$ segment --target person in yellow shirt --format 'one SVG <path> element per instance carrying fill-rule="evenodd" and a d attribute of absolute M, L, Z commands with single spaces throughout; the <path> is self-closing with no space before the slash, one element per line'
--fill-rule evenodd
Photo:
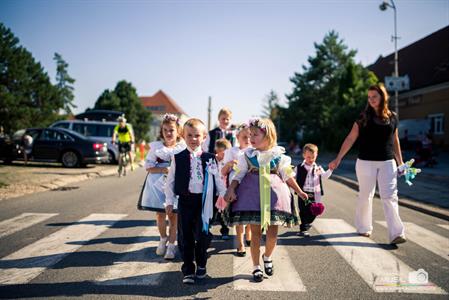
<path fill-rule="evenodd" d="M 115 126 L 112 138 L 112 143 L 114 144 L 118 137 L 118 145 L 120 154 L 128 151 L 131 163 L 131 170 L 134 170 L 133 160 L 134 162 L 133 153 L 131 150 L 131 144 L 134 144 L 134 135 L 132 130 L 130 126 L 126 123 L 126 119 L 123 117 L 119 117 L 118 120 L 119 124 Z M 121 162 L 121 157 L 119 155 L 119 166 Z"/>

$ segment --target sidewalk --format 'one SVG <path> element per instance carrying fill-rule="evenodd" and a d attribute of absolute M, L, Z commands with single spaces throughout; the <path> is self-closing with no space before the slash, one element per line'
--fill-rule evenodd
<path fill-rule="evenodd" d="M 403 177 L 398 178 L 398 187 L 400 202 L 401 205 L 409 207 L 444 218 L 449 219 L 449 153 L 441 153 L 437 158 L 438 164 L 432 168 L 425 167 L 418 165 L 417 167 L 423 170 L 413 181 L 413 185 L 409 186 L 405 181 Z M 338 168 L 331 177 L 331 179 L 341 182 L 357 190 L 358 186 L 355 170 L 355 165 L 357 156 L 353 154 L 345 157 Z M 318 162 L 326 169 L 329 162 L 335 158 L 337 154 L 325 153 L 319 153 Z M 404 161 L 413 157 L 408 153 L 404 153 Z M 294 157 L 295 162 L 302 160 L 302 157 Z"/>
<path fill-rule="evenodd" d="M 85 168 L 63 168 L 60 164 L 44 163 L 31 163 L 26 166 L 22 162 L 18 162 L 11 165 L 0 165 L 0 200 L 16 197 L 32 193 L 49 190 L 64 189 L 73 189 L 78 187 L 68 186 L 67 185 L 93 178 L 107 176 L 115 175 L 117 171 L 117 166 L 104 164 L 96 165 L 90 165 Z"/>

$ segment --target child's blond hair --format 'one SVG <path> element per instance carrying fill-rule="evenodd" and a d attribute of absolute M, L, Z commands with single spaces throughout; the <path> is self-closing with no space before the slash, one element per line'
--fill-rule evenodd
<path fill-rule="evenodd" d="M 305 144 L 303 148 L 303 152 L 308 151 L 309 151 L 314 154 L 317 153 L 318 153 L 318 147 L 314 144 L 310 143 L 306 143 L 308 144 Z"/>
<path fill-rule="evenodd" d="M 265 133 L 265 137 L 264 138 L 268 140 L 268 147 L 271 148 L 277 145 L 277 135 L 275 126 L 271 120 L 267 118 L 257 118 L 250 120 L 249 125 L 250 129 L 253 129 L 257 128 L 261 130 Z"/>
<path fill-rule="evenodd" d="M 220 109 L 220 110 L 218 114 L 218 118 L 219 118 L 223 115 L 225 115 L 231 118 L 232 118 L 232 112 L 227 108 L 224 108 Z"/>
<path fill-rule="evenodd" d="M 184 124 L 183 130 L 185 127 L 198 128 L 202 129 L 204 135 L 207 135 L 207 132 L 205 124 L 199 119 L 197 118 L 190 118 L 192 119 L 188 119 Z"/>
<path fill-rule="evenodd" d="M 231 148 L 232 146 L 231 144 L 227 139 L 224 138 L 216 140 L 215 145 L 215 149 L 220 148 L 225 150 Z"/>

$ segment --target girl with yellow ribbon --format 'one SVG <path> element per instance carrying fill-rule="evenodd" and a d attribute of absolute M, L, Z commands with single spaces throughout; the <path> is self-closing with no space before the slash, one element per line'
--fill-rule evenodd
<path fill-rule="evenodd" d="M 277 146 L 277 137 L 275 127 L 271 120 L 258 118 L 249 121 L 250 133 L 250 141 L 253 148 L 248 149 L 238 158 L 237 171 L 233 178 L 225 196 L 225 200 L 231 203 L 229 220 L 232 225 L 250 224 L 252 233 L 251 244 L 251 253 L 253 264 L 253 280 L 260 283 L 264 277 L 260 264 L 260 243 L 262 232 L 266 230 L 266 241 L 265 252 L 263 256 L 264 268 L 266 275 L 271 276 L 275 273 L 271 257 L 276 245 L 279 224 L 289 226 L 297 224 L 298 219 L 294 212 L 292 198 L 289 187 L 293 189 L 301 198 L 307 199 L 307 194 L 303 192 L 296 182 L 294 173 L 291 164 L 291 158 L 285 155 L 282 147 Z"/>

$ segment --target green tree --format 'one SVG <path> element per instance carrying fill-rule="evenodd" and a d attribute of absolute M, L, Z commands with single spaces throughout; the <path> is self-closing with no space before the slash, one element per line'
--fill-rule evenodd
<path fill-rule="evenodd" d="M 373 73 L 354 61 L 356 50 L 349 50 L 334 30 L 326 34 L 321 44 L 315 43 L 315 55 L 308 58 L 308 66 L 302 66 L 302 72 L 298 72 L 290 79 L 294 86 L 292 92 L 287 95 L 288 107 L 280 111 L 284 131 L 288 134 L 288 139 L 296 139 L 296 132 L 302 132 L 302 143 L 308 142 L 315 143 L 330 150 L 336 150 L 340 145 L 355 119 L 366 102 L 366 92 L 369 85 L 376 83 L 377 79 Z"/>
<path fill-rule="evenodd" d="M 69 64 L 64 60 L 60 54 L 55 53 L 53 58 L 56 62 L 57 67 L 56 78 L 57 83 L 56 86 L 58 90 L 60 101 L 62 101 L 64 110 L 68 114 L 72 113 L 72 108 L 78 107 L 73 103 L 74 97 L 73 93 L 74 89 L 73 85 L 75 81 L 68 73 L 67 69 Z"/>
<path fill-rule="evenodd" d="M 279 98 L 275 91 L 271 90 L 270 91 L 265 97 L 263 101 L 264 102 L 263 109 L 262 113 L 263 117 L 268 118 L 275 120 L 277 116 L 277 108 L 279 105 Z"/>
<path fill-rule="evenodd" d="M 121 111 L 121 107 L 120 100 L 114 92 L 109 90 L 110 89 L 106 89 L 100 96 L 97 100 L 94 106 L 94 109 L 102 109 L 113 110 L 117 110 Z"/>
<path fill-rule="evenodd" d="M 284 136 L 281 132 L 280 124 L 281 122 L 280 112 L 282 108 L 280 105 L 279 98 L 277 94 L 274 90 L 270 90 L 270 91 L 265 97 L 263 101 L 264 102 L 262 116 L 266 118 L 270 118 L 276 126 L 278 139 L 279 140 L 284 138 Z"/>
<path fill-rule="evenodd" d="M 96 109 L 104 109 L 115 110 L 123 112 L 128 122 L 132 124 L 135 134 L 137 139 L 146 138 L 149 130 L 151 119 L 151 113 L 145 109 L 140 100 L 135 89 L 131 83 L 130 83 L 123 80 L 118 82 L 114 90 L 113 91 L 107 90 L 104 91 L 97 100 L 94 107 Z"/>
<path fill-rule="evenodd" d="M 59 110 L 64 107 L 63 102 L 59 98 L 58 91 L 56 87 L 52 85 L 48 75 L 44 70 L 40 63 L 36 62 L 31 54 L 23 47 L 19 45 L 19 39 L 2 23 L 0 23 L 0 124 L 3 126 L 6 133 L 11 133 L 18 129 L 28 127 L 47 126 L 57 119 Z"/>

